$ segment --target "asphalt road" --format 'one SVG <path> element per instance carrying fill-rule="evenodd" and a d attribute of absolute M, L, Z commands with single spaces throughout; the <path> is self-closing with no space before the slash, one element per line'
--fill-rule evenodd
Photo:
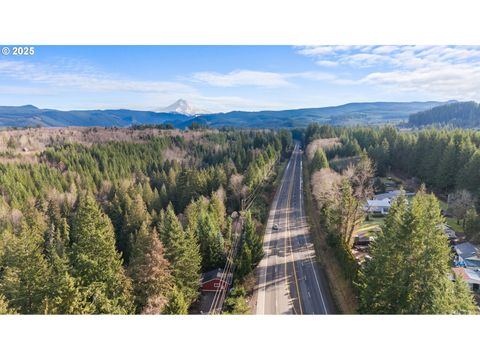
<path fill-rule="evenodd" d="M 331 314 L 335 312 L 325 276 L 315 263 L 315 254 L 313 245 L 310 241 L 304 206 L 302 172 L 302 154 L 297 143 L 287 166 L 271 207 L 264 237 L 264 249 L 265 255 L 257 268 L 257 281 L 255 290 L 256 300 L 256 314 Z M 273 229 L 275 223 L 280 227 L 277 231 Z"/>

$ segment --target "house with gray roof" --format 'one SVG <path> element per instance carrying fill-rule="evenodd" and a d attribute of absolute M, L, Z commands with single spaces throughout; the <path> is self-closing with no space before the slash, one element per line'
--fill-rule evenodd
<path fill-rule="evenodd" d="M 476 246 L 469 242 L 465 242 L 460 244 L 455 245 L 454 248 L 456 255 L 455 262 L 455 266 L 458 266 L 475 269 L 480 269 L 480 251 Z"/>

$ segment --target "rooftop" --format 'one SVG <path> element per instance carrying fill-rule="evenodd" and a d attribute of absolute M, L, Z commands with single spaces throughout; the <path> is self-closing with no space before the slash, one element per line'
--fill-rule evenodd
<path fill-rule="evenodd" d="M 390 199 L 390 200 L 396 197 L 400 194 L 401 190 L 393 190 L 391 191 L 375 195 L 374 198 L 376 200 Z M 408 197 L 413 196 L 416 194 L 414 193 L 406 192 L 405 195 L 406 196 Z"/>
<path fill-rule="evenodd" d="M 454 246 L 454 248 L 458 256 L 464 259 L 477 256 L 478 250 L 476 246 L 469 242 L 463 242 L 465 243 L 458 244 Z"/>
<path fill-rule="evenodd" d="M 471 269 L 460 267 L 455 267 L 451 269 L 456 275 L 460 277 L 464 280 L 468 282 L 471 282 L 480 283 L 480 271 L 478 271 Z"/>
<path fill-rule="evenodd" d="M 224 274 L 223 269 L 219 268 L 207 272 L 202 274 L 201 281 L 202 285 L 203 284 L 214 279 L 218 279 L 222 278 L 223 274 Z M 230 283 L 232 275 L 231 273 L 228 273 L 226 277 L 227 282 Z"/>
<path fill-rule="evenodd" d="M 390 199 L 386 198 L 384 199 L 378 200 L 380 199 L 367 200 L 367 206 L 370 207 L 389 207 L 391 206 L 390 201 Z"/>

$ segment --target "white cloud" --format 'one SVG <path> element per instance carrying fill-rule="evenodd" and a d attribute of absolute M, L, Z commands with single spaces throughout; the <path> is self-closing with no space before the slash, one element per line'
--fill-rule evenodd
<path fill-rule="evenodd" d="M 8 85 L 6 86 L 2 85 L 1 87 L 0 85 L 0 94 L 5 95 L 53 95 L 53 93 L 49 90 L 44 88 L 34 87 L 12 86 Z"/>
<path fill-rule="evenodd" d="M 334 67 L 338 65 L 338 63 L 334 61 L 326 60 L 318 60 L 316 63 L 317 65 L 327 67 Z"/>
<path fill-rule="evenodd" d="M 358 74 L 362 74 L 357 82 L 350 78 L 338 78 L 333 82 L 340 84 L 350 85 L 354 83 L 378 86 L 385 88 L 392 92 L 408 92 L 430 97 L 446 99 L 473 99 L 480 100 L 480 46 L 442 46 L 382 45 L 380 46 L 362 46 L 340 47 L 331 46 L 321 47 L 306 47 L 296 51 L 300 54 L 313 57 L 318 65 L 334 62 L 340 66 L 347 67 Z"/>
<path fill-rule="evenodd" d="M 332 73 L 316 71 L 287 73 L 275 72 L 267 72 L 247 70 L 236 70 L 228 73 L 202 72 L 193 74 L 191 78 L 192 81 L 206 84 L 211 86 L 222 87 L 232 87 L 247 86 L 271 88 L 277 88 L 282 87 L 295 86 L 294 79 L 302 79 L 318 81 L 332 81 L 336 80 L 336 76 Z"/>
<path fill-rule="evenodd" d="M 359 82 L 387 87 L 390 91 L 401 92 L 421 93 L 439 98 L 448 100 L 452 99 L 463 100 L 480 99 L 480 67 L 474 67 L 460 64 L 447 67 L 438 67 L 430 69 L 423 68 L 409 71 L 376 72 L 369 74 Z"/>
<path fill-rule="evenodd" d="M 470 46 L 423 46 L 401 45 L 382 45 L 378 46 L 328 46 L 308 47 L 300 48 L 297 52 L 303 55 L 314 57 L 318 63 L 323 61 L 334 62 L 345 65 L 367 67 L 372 67 L 380 65 L 403 67 L 419 67 L 433 64 L 434 63 L 452 63 L 480 61 L 480 47 Z"/>
<path fill-rule="evenodd" d="M 267 87 L 282 87 L 291 85 L 287 80 L 287 76 L 281 73 L 257 71 L 245 70 L 236 70 L 231 72 L 223 74 L 214 72 L 200 72 L 193 74 L 192 79 L 194 81 L 204 83 L 212 86 L 223 87 L 250 86 Z"/>
<path fill-rule="evenodd" d="M 396 46 L 384 45 L 385 46 L 381 46 L 375 47 L 372 51 L 373 53 L 378 54 L 388 54 L 398 50 L 398 47 Z"/>
<path fill-rule="evenodd" d="M 298 51 L 298 53 L 303 55 L 316 57 L 328 55 L 338 53 L 336 52 L 348 51 L 352 49 L 356 48 L 356 46 L 334 45 L 336 46 L 325 45 L 327 46 L 309 46 L 301 47 Z"/>
<path fill-rule="evenodd" d="M 116 91 L 146 93 L 164 93 L 169 92 L 190 93 L 195 90 L 187 85 L 178 82 L 162 81 L 141 81 L 126 79 L 109 74 L 96 71 L 90 67 L 82 67 L 77 64 L 74 66 L 63 64 L 49 64 L 29 63 L 21 61 L 0 60 L 0 75 L 33 83 L 50 85 L 53 87 L 70 88 L 75 90 L 96 91 L 101 91 L 103 92 Z"/>

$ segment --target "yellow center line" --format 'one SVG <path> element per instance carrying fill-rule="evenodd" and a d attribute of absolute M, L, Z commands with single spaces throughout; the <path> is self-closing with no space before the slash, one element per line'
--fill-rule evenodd
<path fill-rule="evenodd" d="M 288 297 L 292 300 L 293 310 L 296 315 L 296 311 L 295 304 L 292 297 L 290 292 L 290 288 L 288 279 L 287 262 L 286 260 L 287 256 L 287 239 L 285 239 L 284 242 L 284 255 L 285 259 L 284 264 L 285 280 L 286 288 L 288 293 Z M 287 214 L 285 226 L 285 235 L 288 239 L 288 232 L 289 232 L 288 228 L 289 224 L 288 217 L 288 211 Z M 287 199 L 287 210 L 289 207 L 289 201 L 290 193 L 292 186 L 291 178 L 288 190 Z"/>
<path fill-rule="evenodd" d="M 289 235 L 290 232 L 289 227 L 289 213 L 287 212 L 286 224 L 286 228 L 287 238 L 289 242 L 291 251 L 290 252 L 291 256 L 295 282 L 296 290 L 298 297 L 298 301 L 300 309 L 300 314 L 303 314 L 303 311 L 301 297 L 299 289 L 298 280 L 296 273 L 295 260 L 293 254 L 293 250 L 291 242 L 291 238 Z M 293 185 L 293 179 L 296 173 L 293 171 L 293 175 L 290 181 L 289 191 L 287 199 L 287 209 L 291 209 L 291 200 Z M 285 272 L 287 276 L 287 263 L 285 260 Z M 288 280 L 287 285 L 288 291 L 291 298 L 290 289 L 289 291 Z M 285 252 L 287 248 L 287 241 L 285 241 Z M 294 168 L 296 167 L 296 159 L 295 157 Z M 292 307 L 296 313 L 295 306 Z M 285 254 L 286 256 L 286 251 Z"/>

